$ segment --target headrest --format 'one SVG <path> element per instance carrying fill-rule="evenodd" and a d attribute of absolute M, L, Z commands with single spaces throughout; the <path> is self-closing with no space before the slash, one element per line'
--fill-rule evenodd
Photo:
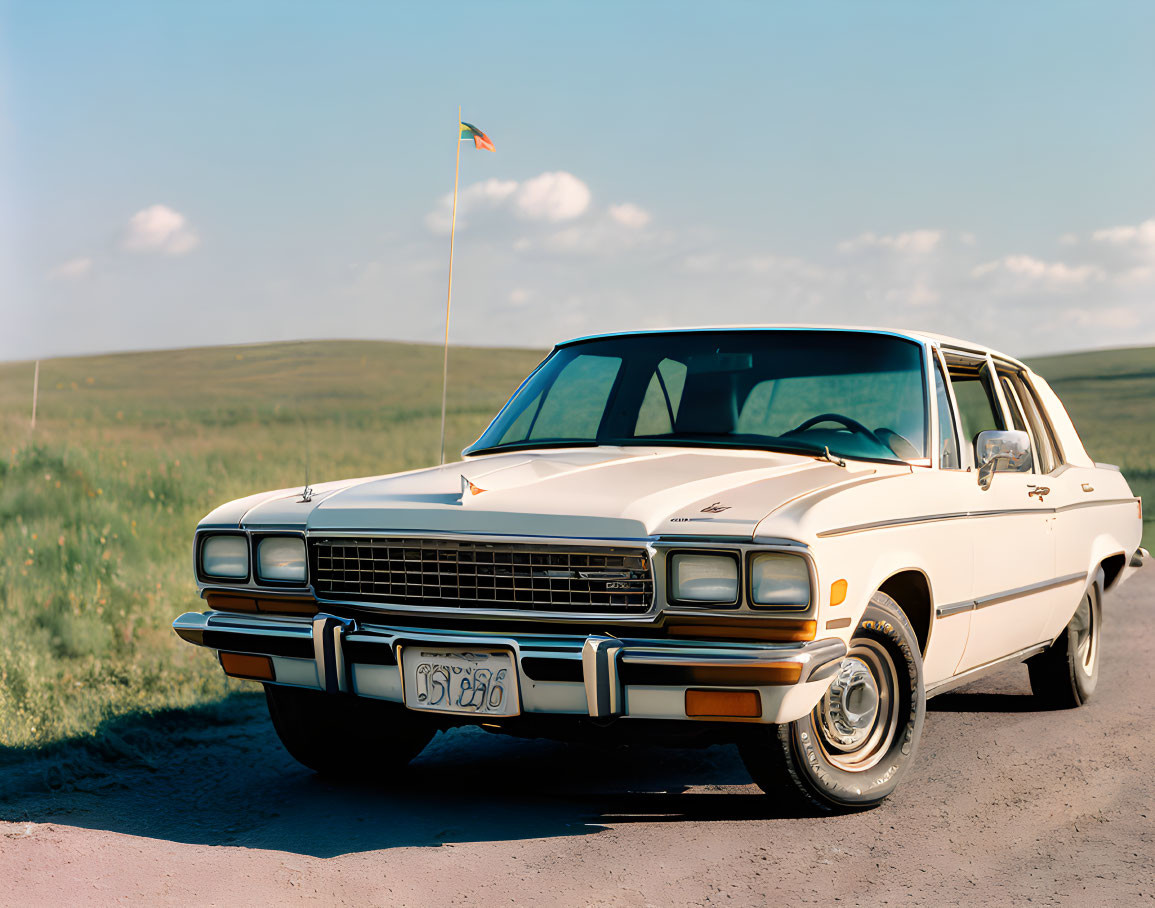
<path fill-rule="evenodd" d="M 677 433 L 716 435 L 732 434 L 737 424 L 738 414 L 733 373 L 708 372 L 688 375 L 678 409 L 675 428 Z"/>

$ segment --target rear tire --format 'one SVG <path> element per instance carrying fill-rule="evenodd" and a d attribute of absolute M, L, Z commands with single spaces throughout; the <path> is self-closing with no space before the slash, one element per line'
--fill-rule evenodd
<path fill-rule="evenodd" d="M 1101 571 L 1085 594 L 1068 625 L 1047 650 L 1027 661 L 1032 692 L 1039 702 L 1053 709 L 1068 709 L 1080 706 L 1089 700 L 1097 685 L 1101 644 L 1103 575 Z"/>
<path fill-rule="evenodd" d="M 394 703 L 345 695 L 335 695 L 315 690 L 275 685 L 265 685 L 266 700 L 273 726 L 286 749 L 298 762 L 320 774 L 336 777 L 363 777 L 374 775 L 386 780 L 389 773 L 402 769 L 424 749 L 436 731 L 436 726 L 425 717 Z"/>
<path fill-rule="evenodd" d="M 738 746 L 741 756 L 755 783 L 770 796 L 786 797 L 801 806 L 827 811 L 863 809 L 876 806 L 893 792 L 913 762 L 926 711 L 921 658 L 916 635 L 895 599 L 875 592 L 851 641 L 849 651 L 824 698 L 808 716 L 788 724 L 758 728 Z"/>

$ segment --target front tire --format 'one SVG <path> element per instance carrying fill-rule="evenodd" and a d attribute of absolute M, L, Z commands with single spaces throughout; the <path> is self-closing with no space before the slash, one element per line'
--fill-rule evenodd
<path fill-rule="evenodd" d="M 1097 686 L 1102 622 L 1102 588 L 1103 576 L 1101 572 L 1094 583 L 1088 588 L 1068 625 L 1047 650 L 1027 661 L 1032 693 L 1041 703 L 1054 709 L 1068 709 L 1080 706 L 1089 700 Z"/>
<path fill-rule="evenodd" d="M 395 703 L 340 694 L 336 695 L 310 689 L 266 684 L 266 700 L 273 726 L 286 750 L 300 763 L 320 774 L 336 777 L 364 777 L 372 775 L 387 781 L 390 773 L 402 769 L 423 750 L 437 729 L 427 718 Z"/>
<path fill-rule="evenodd" d="M 848 653 L 825 696 L 810 714 L 792 723 L 757 729 L 739 745 L 741 756 L 755 783 L 768 794 L 780 797 L 783 793 L 800 803 L 827 811 L 875 807 L 893 792 L 913 762 L 926 711 L 921 658 L 916 635 L 897 602 L 885 594 L 875 592 L 851 641 Z"/>

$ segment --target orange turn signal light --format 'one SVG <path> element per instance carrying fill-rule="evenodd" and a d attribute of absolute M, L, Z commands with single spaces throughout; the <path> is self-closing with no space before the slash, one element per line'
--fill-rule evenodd
<path fill-rule="evenodd" d="M 758 718 L 762 716 L 760 696 L 757 691 L 727 691 L 690 689 L 685 692 L 685 710 L 687 717 L 710 718 Z"/>
<path fill-rule="evenodd" d="M 216 611 L 254 612 L 282 615 L 315 615 L 318 611 L 317 603 L 314 599 L 270 598 L 256 598 L 214 593 L 210 593 L 205 597 L 209 608 Z"/>
<path fill-rule="evenodd" d="M 230 676 L 243 679 L 263 681 L 275 681 L 274 667 L 270 656 L 222 652 L 219 656 L 220 663 L 226 674 Z"/>
<path fill-rule="evenodd" d="M 842 604 L 846 598 L 848 586 L 846 579 L 840 579 L 831 584 L 830 605 L 835 606 Z"/>
<path fill-rule="evenodd" d="M 806 642 L 815 639 L 817 628 L 817 621 L 787 619 L 777 620 L 743 618 L 732 620 L 726 623 L 683 623 L 686 619 L 671 619 L 666 632 L 672 637 L 719 640 L 783 642 Z"/>

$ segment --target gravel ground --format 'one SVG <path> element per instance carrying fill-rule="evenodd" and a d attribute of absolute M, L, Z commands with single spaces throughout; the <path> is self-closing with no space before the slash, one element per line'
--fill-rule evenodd
<path fill-rule="evenodd" d="M 832 818 L 788 814 L 752 786 L 732 747 L 702 750 L 598 749 L 500 738 L 468 729 L 438 736 L 401 785 L 379 787 L 323 782 L 293 762 L 278 745 L 258 697 L 243 697 L 210 722 L 173 719 L 84 748 L 4 766 L 0 789 L 0 904 L 121 904 L 235 905 L 306 902 L 366 905 L 486 904 L 629 905 L 716 904 L 1155 904 L 1155 702 L 1152 695 L 1155 568 L 1148 568 L 1108 599 L 1100 687 L 1089 706 L 1069 712 L 1036 711 L 1024 666 L 1016 666 L 932 701 L 915 768 L 893 799 L 875 811 Z"/>

